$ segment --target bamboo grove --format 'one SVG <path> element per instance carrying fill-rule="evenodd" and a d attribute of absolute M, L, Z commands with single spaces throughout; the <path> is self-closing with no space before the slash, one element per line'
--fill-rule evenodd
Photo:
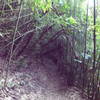
<path fill-rule="evenodd" d="M 31 44 L 32 48 L 36 48 L 36 45 L 39 44 L 41 53 L 40 56 L 47 55 L 49 51 L 45 51 L 50 47 L 48 45 L 54 41 L 56 40 L 60 42 L 63 51 L 62 66 L 63 66 L 67 65 L 67 61 L 71 64 L 68 70 L 70 69 L 74 73 L 73 76 L 75 76 L 75 80 L 74 80 L 73 84 L 82 90 L 82 94 L 84 94 L 91 100 L 99 100 L 100 98 L 100 1 L 98 0 L 0 0 L 0 38 L 3 38 L 7 40 L 5 44 L 1 45 L 0 50 L 0 51 L 5 50 L 3 51 L 10 49 L 8 58 L 8 65 L 9 67 L 12 61 L 14 55 L 15 59 L 16 58 L 26 49 L 31 39 Z M 22 19 L 21 20 L 21 15 L 27 16 L 31 16 L 29 18 L 25 19 L 28 21 L 24 24 L 24 19 Z M 9 18 L 14 15 L 12 14 L 17 15 L 17 18 Z M 10 33 L 7 38 L 6 33 Z M 5 18 L 6 13 L 8 16 L 8 18 Z M 24 25 L 27 25 L 29 24 L 28 28 L 24 28 L 27 27 Z M 5 79 L 5 87 L 7 79 Z M 60 41 L 59 39 L 60 35 L 61 37 Z M 55 58 L 53 62 L 56 62 Z M 8 72 L 7 70 L 6 74 L 6 76 Z M 28 23 L 32 23 L 31 25 Z M 34 32 L 34 34 L 30 33 Z M 53 52 L 52 50 L 49 52 Z M 18 32 L 19 29 L 19 34 Z M 23 33 L 25 34 L 20 34 Z M 23 39 L 21 38 L 24 37 Z M 55 50 L 57 49 L 52 49 Z M 15 50 L 16 52 L 13 51 Z"/>

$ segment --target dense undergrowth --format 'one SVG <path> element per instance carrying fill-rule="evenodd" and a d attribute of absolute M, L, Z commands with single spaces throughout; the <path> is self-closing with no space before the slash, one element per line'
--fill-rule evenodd
<path fill-rule="evenodd" d="M 61 73 L 66 73 L 73 76 L 71 77 L 71 82 L 69 82 L 69 84 L 73 83 L 75 85 L 80 84 L 79 87 L 81 87 L 83 91 L 87 94 L 90 99 L 95 100 L 99 100 L 100 96 L 100 45 L 99 47 L 100 39 L 100 14 L 100 9 L 98 5 L 100 4 L 99 2 L 95 2 L 96 7 L 91 6 L 91 10 L 89 6 L 90 2 L 85 5 L 84 4 L 85 0 L 53 0 L 55 1 L 49 0 L 17 0 L 10 0 L 3 2 L 3 0 L 1 0 L 0 7 L 0 52 L 1 50 L 0 55 L 3 57 L 7 57 L 8 59 L 9 65 L 14 59 L 18 59 L 18 57 L 25 54 L 37 56 L 41 58 L 45 56 L 46 57 L 50 59 L 58 66 Z M 93 10 L 94 12 L 94 17 L 93 14 Z M 63 71 L 65 70 L 66 72 Z"/>

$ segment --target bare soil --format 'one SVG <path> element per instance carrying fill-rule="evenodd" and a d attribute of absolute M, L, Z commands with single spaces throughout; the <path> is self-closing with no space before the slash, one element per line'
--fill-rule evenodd
<path fill-rule="evenodd" d="M 4 81 L 6 73 L 5 68 L 6 70 L 7 64 L 1 57 L 0 60 L 0 76 L 1 74 L 0 81 L 0 100 L 87 100 L 84 98 L 82 98 L 81 93 L 81 91 L 75 87 L 69 87 L 67 86 L 67 82 L 65 77 L 60 75 L 55 64 L 49 59 L 44 58 L 43 60 L 37 59 L 39 58 L 34 58 L 34 59 L 29 57 L 23 58 L 23 57 L 19 60 L 13 61 L 10 67 L 9 68 L 9 72 L 7 78 L 6 88 L 3 88 L 4 84 L 5 81 Z"/>

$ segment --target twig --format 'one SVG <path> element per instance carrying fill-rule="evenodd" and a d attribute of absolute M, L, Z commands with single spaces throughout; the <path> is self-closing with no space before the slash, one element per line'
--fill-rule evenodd
<path fill-rule="evenodd" d="M 16 42 L 14 42 L 16 35 L 19 22 L 19 18 L 21 14 L 22 8 L 22 1 L 24 0 L 21 0 L 21 5 L 19 11 L 18 19 L 16 25 L 14 34 L 12 43 L 10 51 L 10 55 L 7 67 L 5 79 L 4 86 L 5 87 L 7 82 L 8 74 L 9 69 L 8 69 L 11 63 L 13 54 L 14 43 Z"/>
<path fill-rule="evenodd" d="M 33 29 L 29 31 L 23 34 L 22 34 L 16 38 L 12 41 L 8 43 L 5 47 L 1 48 L 0 49 L 0 50 L 4 49 L 10 45 L 13 43 L 11 42 L 14 42 L 23 37 L 24 36 L 28 35 L 29 34 L 35 30 L 36 29 Z"/>

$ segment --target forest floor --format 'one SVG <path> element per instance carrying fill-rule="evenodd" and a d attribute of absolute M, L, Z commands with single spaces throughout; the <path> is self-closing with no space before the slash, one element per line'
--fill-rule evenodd
<path fill-rule="evenodd" d="M 3 89 L 4 81 L 6 73 L 5 69 L 7 66 L 5 61 L 1 58 L 0 59 L 0 95 L 0 100 L 87 100 L 84 98 L 82 98 L 81 93 L 76 87 L 68 87 L 66 83 L 66 80 L 64 76 L 60 76 L 56 66 L 51 60 L 47 59 L 43 59 L 42 63 L 41 60 L 37 58 L 35 59 L 28 57 L 24 58 L 24 61 L 22 57 L 20 62 L 16 61 L 15 60 L 9 68 L 8 76 L 7 77 L 7 81 L 6 85 L 7 85 L 5 89 Z"/>

